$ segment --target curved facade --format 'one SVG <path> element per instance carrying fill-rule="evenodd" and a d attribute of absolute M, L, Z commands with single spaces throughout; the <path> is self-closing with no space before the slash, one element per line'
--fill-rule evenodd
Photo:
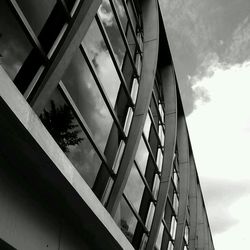
<path fill-rule="evenodd" d="M 1 62 L 0 71 L 0 129 L 0 159 L 2 167 L 0 171 L 0 203 L 4 205 L 0 207 L 0 246 L 4 249 L 173 249 L 214 249 L 211 233 L 194 160 L 183 109 L 170 51 L 157 0 L 48 0 L 44 1 L 30 0 L 5 0 L 0 3 L 1 32 L 0 43 Z"/>

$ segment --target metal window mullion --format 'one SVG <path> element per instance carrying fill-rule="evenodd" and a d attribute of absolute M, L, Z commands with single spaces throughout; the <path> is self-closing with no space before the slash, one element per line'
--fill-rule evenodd
<path fill-rule="evenodd" d="M 173 205 L 171 201 L 170 202 L 169 194 L 167 194 L 167 198 L 169 202 L 172 212 L 172 214 L 176 219 L 177 221 L 177 215 L 173 207 Z"/>
<path fill-rule="evenodd" d="M 118 15 L 116 9 L 114 5 L 113 0 L 110 0 L 110 4 L 116 20 L 118 27 L 122 37 L 124 43 L 130 60 L 134 71 L 135 76 L 139 79 L 139 77 L 136 67 L 134 63 L 133 57 L 131 53 L 127 39 L 125 34 L 123 30 L 123 28 Z"/>
<path fill-rule="evenodd" d="M 135 159 L 134 162 L 134 163 L 136 167 L 143 182 L 150 195 L 153 202 L 156 202 L 156 198 L 155 200 L 153 193 L 152 195 L 152 190 L 151 190 L 147 181 L 145 177 L 141 172 L 141 170 L 136 161 Z"/>
<path fill-rule="evenodd" d="M 127 15 L 128 20 L 132 30 L 132 34 L 136 42 L 136 46 L 140 54 L 142 54 L 142 52 L 138 41 L 137 38 L 134 27 L 133 28 L 133 24 L 131 20 L 131 17 L 129 13 L 127 5 L 125 1 L 126 0 L 122 0 L 125 11 Z M 136 20 L 136 24 L 138 21 L 139 20 Z"/>
<path fill-rule="evenodd" d="M 122 86 L 129 101 L 131 108 L 132 106 L 133 110 L 135 105 L 132 99 L 129 91 L 127 87 L 126 82 L 124 78 L 123 74 L 121 71 L 116 59 L 115 54 L 112 47 L 107 34 L 100 19 L 98 14 L 96 14 L 95 18 L 98 26 L 102 35 L 109 52 L 110 55 L 114 65 Z"/>
<path fill-rule="evenodd" d="M 116 114 L 113 109 L 109 99 L 95 71 L 93 66 L 88 57 L 81 43 L 80 46 L 80 50 L 86 62 L 93 77 L 101 94 L 108 109 L 117 127 L 118 127 L 119 131 L 125 141 L 126 138 L 126 136 L 125 134 L 118 118 Z"/>
<path fill-rule="evenodd" d="M 164 218 L 163 217 L 162 222 L 164 226 L 165 231 L 164 229 L 164 231 L 167 233 L 170 238 L 170 241 L 173 242 L 173 239 L 170 233 L 170 230 L 167 225 Z"/>
<path fill-rule="evenodd" d="M 8 2 L 10 5 L 15 15 L 17 16 L 18 20 L 27 36 L 28 39 L 32 45 L 33 46 L 38 50 L 41 56 L 45 63 L 47 63 L 49 59 L 48 58 L 43 49 L 41 44 L 40 43 L 33 30 L 23 13 L 16 1 L 17 0 L 9 0 Z"/>
<path fill-rule="evenodd" d="M 123 196 L 128 205 L 132 211 L 132 212 L 136 218 L 139 223 L 140 223 L 143 228 L 144 232 L 148 235 L 149 233 L 148 229 L 147 229 L 142 220 L 140 216 L 137 212 L 135 208 L 134 207 L 127 198 L 125 194 L 123 192 Z"/>
<path fill-rule="evenodd" d="M 139 21 L 139 17 L 137 13 L 136 6 L 135 8 L 134 1 L 132 0 L 130 0 L 131 5 L 136 19 L 136 22 L 138 25 Z M 139 24 L 138 26 L 140 26 Z"/>
<path fill-rule="evenodd" d="M 161 124 L 163 129 L 164 135 L 165 133 L 165 128 L 163 126 L 165 124 L 162 120 L 160 112 L 158 107 L 158 103 L 157 103 L 154 91 L 152 91 L 152 95 L 154 104 L 155 104 L 158 116 L 160 121 L 160 126 Z"/>
<path fill-rule="evenodd" d="M 68 22 L 71 18 L 71 16 L 67 6 L 65 2 L 65 0 L 57 0 L 57 3 L 58 1 L 63 9 L 65 15 L 68 20 Z"/>
<path fill-rule="evenodd" d="M 152 112 L 150 108 L 149 109 L 149 115 L 151 120 L 151 124 L 154 124 L 152 125 L 156 135 L 158 142 L 158 146 L 159 144 L 162 152 L 163 154 L 164 149 L 163 151 L 164 145 L 161 145 L 161 141 L 156 127 L 155 121 L 154 121 Z"/>
<path fill-rule="evenodd" d="M 157 172 L 159 176 L 160 179 L 160 172 L 157 165 L 156 161 L 150 146 L 145 136 L 144 132 L 143 131 L 142 136 L 143 138 L 146 146 L 148 150 L 150 157 L 152 157 L 153 161 L 153 163 Z"/>
<path fill-rule="evenodd" d="M 80 112 L 74 102 L 72 98 L 64 85 L 62 81 L 60 81 L 58 85 L 59 89 L 59 90 L 65 99 L 67 103 L 72 109 L 73 113 L 74 113 L 77 120 L 80 124 L 80 125 L 90 142 L 93 147 L 103 163 L 104 163 L 105 166 L 110 175 L 114 178 L 115 176 L 114 172 L 109 167 L 107 163 L 107 160 L 105 156 L 101 151 L 94 141 L 93 136 L 86 122 L 82 116 Z"/>

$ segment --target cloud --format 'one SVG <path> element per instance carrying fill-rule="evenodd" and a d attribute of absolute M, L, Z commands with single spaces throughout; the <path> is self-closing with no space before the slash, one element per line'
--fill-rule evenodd
<path fill-rule="evenodd" d="M 235 30 L 232 35 L 232 41 L 230 46 L 229 47 L 225 52 L 225 60 L 231 62 L 237 62 L 239 63 L 250 58 L 250 54 L 248 53 L 250 50 L 250 22 L 249 17 L 246 17 L 238 26 Z"/>
<path fill-rule="evenodd" d="M 223 177 L 219 177 L 217 178 L 202 178 L 202 187 L 205 201 L 208 213 L 210 225 L 213 233 L 213 235 L 219 234 L 224 232 L 228 230 L 240 222 L 240 218 L 237 218 L 236 214 L 231 212 L 231 207 L 238 203 L 241 198 L 246 196 L 250 194 L 250 184 L 249 180 L 239 180 L 241 181 L 223 179 Z"/>

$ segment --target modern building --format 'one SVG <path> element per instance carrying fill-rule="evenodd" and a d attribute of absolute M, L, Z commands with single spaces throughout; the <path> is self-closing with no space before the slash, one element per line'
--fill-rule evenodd
<path fill-rule="evenodd" d="M 43 249 L 69 250 L 74 249 L 165 249 L 170 250 L 199 249 L 214 250 L 210 228 L 192 151 L 180 95 L 165 30 L 157 0 L 0 0 L 0 52 L 1 56 L 0 77 L 0 249 L 38 250 Z"/>

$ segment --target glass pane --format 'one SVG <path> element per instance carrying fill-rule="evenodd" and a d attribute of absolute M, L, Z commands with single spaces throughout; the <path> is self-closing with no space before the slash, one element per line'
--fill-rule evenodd
<path fill-rule="evenodd" d="M 56 0 L 42 0 L 44 1 L 38 0 L 17 0 L 17 2 L 22 11 L 27 19 L 36 35 L 38 36 L 44 25 L 49 17 L 50 14 L 56 3 Z"/>
<path fill-rule="evenodd" d="M 161 117 L 163 123 L 164 121 L 164 113 L 165 115 L 162 104 L 159 104 L 159 110 Z"/>
<path fill-rule="evenodd" d="M 123 232 L 130 242 L 132 242 L 132 240 L 135 230 L 137 222 L 137 220 L 127 203 L 123 197 L 122 198 L 118 206 L 114 219 Z"/>
<path fill-rule="evenodd" d="M 170 233 L 173 239 L 175 238 L 176 230 L 177 226 L 177 222 L 175 217 L 173 215 L 172 217 L 171 224 Z"/>
<path fill-rule="evenodd" d="M 160 227 L 157 238 L 155 248 L 155 250 L 158 249 L 156 250 L 160 250 L 161 246 L 162 239 L 164 228 L 163 224 L 161 222 Z"/>
<path fill-rule="evenodd" d="M 116 71 L 112 60 L 106 46 L 100 31 L 94 18 L 85 36 L 83 41 L 83 45 L 88 55 L 89 60 L 92 62 L 95 69 L 95 72 L 99 78 L 100 81 L 103 86 L 106 93 L 113 107 L 115 107 L 116 100 L 120 86 L 120 81 Z"/>
<path fill-rule="evenodd" d="M 170 241 L 168 245 L 168 250 L 173 250 L 174 248 L 173 243 Z"/>
<path fill-rule="evenodd" d="M 179 201 L 177 196 L 175 192 L 174 194 L 173 201 L 173 208 L 177 216 L 178 213 Z"/>
<path fill-rule="evenodd" d="M 29 54 L 32 48 L 21 28 L 18 23 L 15 19 L 15 17 L 10 10 L 6 2 L 1 0 L 0 3 L 0 60 L 1 64 L 8 74 L 13 81 L 15 77 L 22 66 L 25 60 Z"/>
<path fill-rule="evenodd" d="M 93 135 L 95 141 L 102 151 L 104 151 L 107 142 L 111 131 L 111 128 L 114 127 L 113 120 L 96 84 L 91 74 L 84 58 L 79 50 L 77 50 L 69 66 L 65 72 L 62 79 L 64 84 L 82 115 Z M 118 138 L 118 135 L 115 136 Z"/>
<path fill-rule="evenodd" d="M 109 1 L 105 0 L 103 0 L 101 5 L 99 9 L 98 8 L 98 13 L 103 23 L 110 41 L 115 54 L 117 57 L 119 65 L 121 66 L 122 64 L 126 49 L 124 44 L 117 24 L 113 13 L 110 5 Z M 123 15 L 124 15 L 122 11 L 118 14 Z"/>
<path fill-rule="evenodd" d="M 139 213 L 139 210 L 143 193 L 145 186 L 143 182 L 135 165 L 134 163 L 125 187 L 124 192 L 126 196 L 130 202 Z"/>
<path fill-rule="evenodd" d="M 159 147 L 157 153 L 157 161 L 156 159 L 157 166 L 159 171 L 161 172 L 162 170 L 163 156 L 162 151 Z"/>
<path fill-rule="evenodd" d="M 189 229 L 187 225 L 185 226 L 185 230 L 184 237 L 186 242 L 188 245 L 189 235 Z"/>
<path fill-rule="evenodd" d="M 149 135 L 149 133 L 151 125 L 151 120 L 149 114 L 147 114 L 146 119 L 144 126 L 144 127 L 143 131 L 146 138 L 148 139 Z"/>
<path fill-rule="evenodd" d="M 144 250 L 146 248 L 147 240 L 148 242 L 148 237 L 144 232 L 142 239 L 141 244 L 139 249 Z"/>
<path fill-rule="evenodd" d="M 161 146 L 164 146 L 164 140 L 165 138 L 163 128 L 161 124 L 159 127 L 159 129 L 158 134 L 161 142 Z"/>
<path fill-rule="evenodd" d="M 156 200 L 157 198 L 158 193 L 159 189 L 160 181 L 158 174 L 155 174 L 155 176 L 153 188 L 153 194 L 155 198 Z"/>
<path fill-rule="evenodd" d="M 55 90 L 40 116 L 40 118 L 43 123 L 58 144 L 81 175 L 83 177 L 90 187 L 92 187 L 101 164 L 101 161 L 90 143 L 87 137 L 81 128 L 73 114 L 70 108 L 66 103 L 61 95 L 58 90 Z"/>
<path fill-rule="evenodd" d="M 138 149 L 136 154 L 135 159 L 137 163 L 140 168 L 140 169 L 144 176 L 145 175 L 146 165 L 147 167 L 147 162 L 149 154 L 149 153 L 146 146 L 144 141 L 142 137 L 141 137 Z"/>
<path fill-rule="evenodd" d="M 152 223 L 155 210 L 155 207 L 153 203 L 151 201 L 150 205 L 149 210 L 147 215 L 146 224 L 147 229 L 150 231 L 150 230 Z"/>
<path fill-rule="evenodd" d="M 117 13 L 118 15 L 123 28 L 124 33 L 125 33 L 127 28 L 128 20 L 123 4 L 121 0 L 115 0 L 114 3 L 116 7 Z"/>

